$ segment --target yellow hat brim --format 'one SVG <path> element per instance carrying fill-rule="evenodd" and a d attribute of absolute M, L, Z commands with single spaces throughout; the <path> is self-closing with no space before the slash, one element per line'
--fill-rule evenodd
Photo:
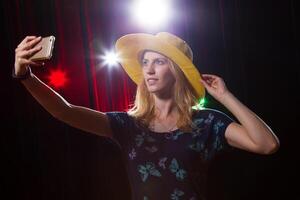
<path fill-rule="evenodd" d="M 185 75 L 187 79 L 195 90 L 197 94 L 197 98 L 203 98 L 205 95 L 205 89 L 203 85 L 200 81 L 201 78 L 200 73 L 188 57 L 178 49 L 174 46 L 164 41 L 158 37 L 154 35 L 142 33 L 136 33 L 123 36 L 117 40 L 115 45 L 116 51 L 120 59 L 119 61 L 122 66 L 131 79 L 138 85 L 142 80 L 143 75 L 142 73 L 142 69 L 138 60 L 138 56 L 141 51 L 146 49 L 156 51 L 163 54 L 169 58 L 179 66 Z"/>

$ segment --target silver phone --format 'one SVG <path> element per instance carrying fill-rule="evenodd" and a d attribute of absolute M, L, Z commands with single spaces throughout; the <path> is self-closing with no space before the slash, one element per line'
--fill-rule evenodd
<path fill-rule="evenodd" d="M 52 56 L 53 49 L 54 47 L 55 37 L 53 36 L 49 36 L 47 37 L 43 37 L 41 41 L 37 44 L 36 43 L 36 47 L 38 45 L 42 46 L 42 49 L 31 57 L 30 56 L 30 60 L 34 61 L 45 60 L 49 60 Z"/>

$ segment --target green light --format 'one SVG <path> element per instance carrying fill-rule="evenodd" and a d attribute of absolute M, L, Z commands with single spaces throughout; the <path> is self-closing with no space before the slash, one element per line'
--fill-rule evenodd
<path fill-rule="evenodd" d="M 192 109 L 199 110 L 204 109 L 205 108 L 206 100 L 205 98 L 201 98 L 203 99 L 199 99 L 199 103 L 192 107 Z"/>

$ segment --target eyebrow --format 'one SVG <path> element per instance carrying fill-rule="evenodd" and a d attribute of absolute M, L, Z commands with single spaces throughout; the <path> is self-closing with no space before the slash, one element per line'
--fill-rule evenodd
<path fill-rule="evenodd" d="M 153 60 L 164 59 L 162 60 L 167 60 L 167 58 L 161 57 L 153 59 Z M 147 60 L 148 61 L 150 59 L 143 58 L 142 61 Z"/>

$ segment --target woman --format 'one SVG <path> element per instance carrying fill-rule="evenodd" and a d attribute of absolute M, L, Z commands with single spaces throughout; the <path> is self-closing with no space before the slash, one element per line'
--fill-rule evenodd
<path fill-rule="evenodd" d="M 26 37 L 16 49 L 16 56 L 13 76 L 21 81 L 26 88 L 43 107 L 56 118 L 72 126 L 94 134 L 111 138 L 120 144 L 126 164 L 132 189 L 134 199 L 205 199 L 206 174 L 211 160 L 216 154 L 225 150 L 229 147 L 233 147 L 260 154 L 272 154 L 279 148 L 279 141 L 273 132 L 259 117 L 243 104 L 227 89 L 223 80 L 218 76 L 206 74 L 201 75 L 192 62 L 193 56 L 191 48 L 184 40 L 170 33 L 161 32 L 155 35 L 141 33 L 124 35 L 116 43 L 116 49 L 120 57 L 120 63 L 133 81 L 138 85 L 134 107 L 127 112 L 111 112 L 103 113 L 83 107 L 70 104 L 52 89 L 38 79 L 31 71 L 29 65 L 36 66 L 40 65 L 29 58 L 41 49 L 37 44 L 41 39 L 34 36 Z M 228 109 L 240 123 L 234 121 L 222 112 L 212 109 L 206 109 L 196 110 L 191 108 L 196 104 L 198 99 L 205 97 L 205 90 Z"/>

